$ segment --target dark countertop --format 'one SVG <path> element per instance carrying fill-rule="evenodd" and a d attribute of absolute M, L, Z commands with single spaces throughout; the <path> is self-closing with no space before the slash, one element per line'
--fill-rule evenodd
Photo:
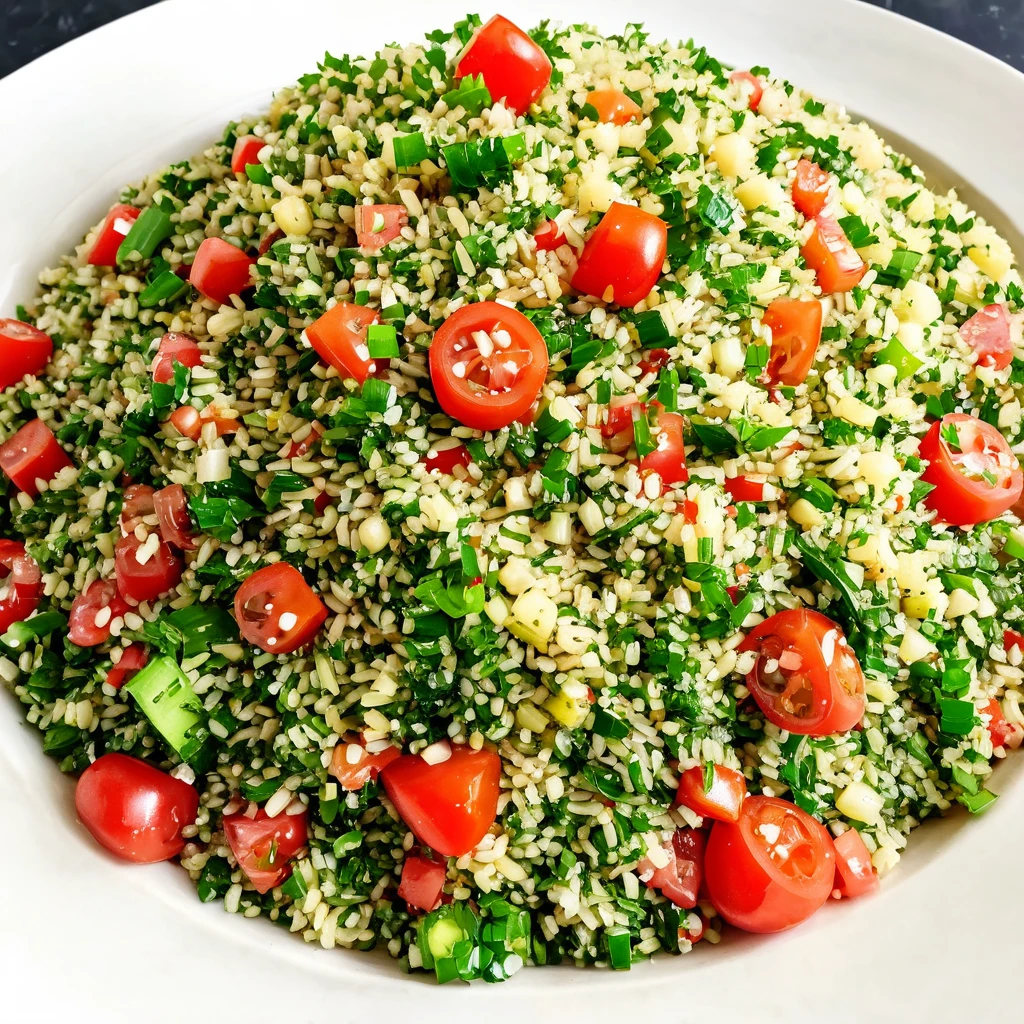
<path fill-rule="evenodd" d="M 21 2 L 8 0 L 0 12 L 0 78 L 58 45 L 131 11 L 150 5 L 154 0 L 26 0 Z M 897 11 L 971 43 L 1024 71 L 1024 0 L 865 0 L 870 3 Z"/>

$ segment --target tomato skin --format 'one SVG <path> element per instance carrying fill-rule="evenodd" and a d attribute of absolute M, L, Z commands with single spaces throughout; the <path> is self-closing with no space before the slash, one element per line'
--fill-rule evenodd
<path fill-rule="evenodd" d="M 159 543 L 156 552 L 144 563 L 139 562 L 137 553 L 143 545 L 133 533 L 118 540 L 115 546 L 115 567 L 118 591 L 128 601 L 135 604 L 155 600 L 177 587 L 181 580 L 183 571 L 182 561 L 162 539 Z"/>
<path fill-rule="evenodd" d="M 252 286 L 251 271 L 256 261 L 222 238 L 206 238 L 200 245 L 196 253 L 189 276 L 190 283 L 205 297 L 221 305 L 228 304 L 232 295 L 240 295 Z"/>
<path fill-rule="evenodd" d="M 848 292 L 859 283 L 867 271 L 867 266 L 850 243 L 842 228 L 833 218 L 823 215 L 814 218 L 811 233 L 801 249 L 801 253 L 808 267 L 815 271 L 818 284 L 823 293 Z"/>
<path fill-rule="evenodd" d="M 651 425 L 651 434 L 657 445 L 657 449 L 641 458 L 638 465 L 641 475 L 651 472 L 657 473 L 661 478 L 664 494 L 676 484 L 686 482 L 689 476 L 685 461 L 685 447 L 683 433 L 683 418 L 680 414 L 664 412 L 658 409 L 656 425 Z"/>
<path fill-rule="evenodd" d="M 434 393 L 443 411 L 465 426 L 484 431 L 501 429 L 529 413 L 545 382 L 549 365 L 548 348 L 537 328 L 520 312 L 495 302 L 485 301 L 463 306 L 450 315 L 436 331 L 430 345 L 429 364 Z M 490 336 L 504 331 L 511 341 L 502 348 L 492 339 L 489 352 L 482 351 L 473 336 L 481 330 Z M 461 367 L 461 376 L 455 371 Z"/>
<path fill-rule="evenodd" d="M 537 99 L 547 86 L 551 76 L 552 66 L 546 54 L 528 35 L 507 19 L 496 14 L 473 36 L 457 64 L 455 78 L 459 79 L 471 75 L 481 75 L 494 103 L 502 100 L 509 110 L 517 114 L 524 112 Z"/>
<path fill-rule="evenodd" d="M 866 705 L 864 676 L 860 664 L 837 624 L 817 611 L 801 608 L 776 613 L 755 627 L 739 646 L 738 651 L 758 650 L 759 658 L 746 677 L 747 687 L 767 719 L 780 728 L 802 735 L 825 736 L 849 731 L 862 721 Z M 775 664 L 770 673 L 766 667 Z"/>
<path fill-rule="evenodd" d="M 193 529 L 184 490 L 181 485 L 170 485 L 156 492 L 154 496 L 154 506 L 159 524 L 159 529 L 164 541 L 184 551 L 194 550 L 197 546 L 193 537 Z"/>
<path fill-rule="evenodd" d="M 222 820 L 222 826 L 229 846 L 239 866 L 259 893 L 264 894 L 284 882 L 292 873 L 291 860 L 306 846 L 308 836 L 306 811 L 293 815 L 283 812 L 270 819 L 261 807 L 253 818 L 242 812 L 225 816 Z"/>
<path fill-rule="evenodd" d="M 113 581 L 100 579 L 93 582 L 81 593 L 75 597 L 70 611 L 68 636 L 72 643 L 80 647 L 93 647 L 103 643 L 110 638 L 109 624 L 113 619 L 122 618 L 129 611 L 130 606 L 119 594 Z M 110 608 L 110 614 L 102 625 L 96 625 L 97 615 L 105 608 Z"/>
<path fill-rule="evenodd" d="M 924 498 L 924 504 L 937 513 L 943 521 L 955 526 L 970 526 L 993 519 L 1012 508 L 1024 490 L 1024 474 L 1003 436 L 993 425 L 965 414 L 949 413 L 934 423 L 920 443 L 919 456 L 929 464 L 920 478 L 936 488 Z M 966 453 L 985 460 L 987 468 L 998 478 L 995 487 L 985 479 L 976 480 L 961 472 L 961 460 Z M 951 427 L 957 431 L 961 452 L 953 452 L 942 434 Z"/>
<path fill-rule="evenodd" d="M 108 685 L 118 690 L 148 663 L 148 650 L 143 643 L 134 642 L 124 650 L 119 662 L 108 670 L 105 681 Z"/>
<path fill-rule="evenodd" d="M 408 214 L 405 206 L 399 205 L 376 204 L 378 205 L 360 205 L 355 208 L 355 217 L 358 247 L 369 250 L 379 250 L 401 235 L 401 230 L 408 220 Z M 374 231 L 374 222 L 379 215 L 384 223 L 379 231 Z"/>
<path fill-rule="evenodd" d="M 53 343 L 49 336 L 31 325 L 9 318 L 0 318 L 0 391 L 21 382 L 26 375 L 39 377 L 52 357 Z"/>
<path fill-rule="evenodd" d="M 618 89 L 610 88 L 590 91 L 586 102 L 595 108 L 601 122 L 622 126 L 643 116 L 642 108 L 624 92 Z"/>
<path fill-rule="evenodd" d="M 669 856 L 669 863 L 663 867 L 655 867 L 649 857 L 644 857 L 639 863 L 637 869 L 640 877 L 648 887 L 659 891 L 676 906 L 691 909 L 697 905 L 702 880 L 705 849 L 705 837 L 703 832 L 689 828 L 679 828 L 662 848 Z"/>
<path fill-rule="evenodd" d="M 154 382 L 166 384 L 173 383 L 175 376 L 175 363 L 191 368 L 202 365 L 202 351 L 196 341 L 189 335 L 176 332 L 168 332 L 161 340 L 151 370 Z"/>
<path fill-rule="evenodd" d="M 814 363 L 822 332 L 823 309 L 820 301 L 780 298 L 772 301 L 767 308 L 762 323 L 772 331 L 771 350 L 765 372 L 766 383 L 795 386 L 804 382 Z"/>
<path fill-rule="evenodd" d="M 705 793 L 704 780 L 705 766 L 696 766 L 686 770 L 681 776 L 675 803 L 684 805 L 703 817 L 719 820 L 734 822 L 738 820 L 742 805 L 747 793 L 746 779 L 740 772 L 716 763 L 713 767 L 714 776 L 710 790 Z"/>
<path fill-rule="evenodd" d="M 803 157 L 797 164 L 795 176 L 792 186 L 792 195 L 794 206 L 809 219 L 817 217 L 821 212 L 829 197 L 831 181 L 830 175 L 815 163 Z"/>
<path fill-rule="evenodd" d="M 264 140 L 252 135 L 248 135 L 237 138 L 233 151 L 231 165 L 232 172 L 238 175 L 245 173 L 248 166 L 260 164 L 259 154 L 266 144 Z"/>
<path fill-rule="evenodd" d="M 287 563 L 279 562 L 259 568 L 243 582 L 235 596 L 234 613 L 242 636 L 250 643 L 270 653 L 279 654 L 290 653 L 302 647 L 314 638 L 327 616 L 327 609 L 306 582 L 299 571 Z M 287 615 L 293 619 L 290 625 L 280 622 Z"/>
<path fill-rule="evenodd" d="M 27 619 L 37 608 L 43 593 L 41 570 L 35 560 L 27 554 L 24 543 L 0 538 L 0 589 L 6 589 L 6 594 L 0 601 L 0 635 L 4 634 L 13 624 Z"/>
<path fill-rule="evenodd" d="M 143 864 L 162 862 L 178 856 L 186 845 L 180 831 L 195 821 L 198 812 L 199 796 L 195 788 L 143 761 L 120 753 L 109 753 L 100 757 L 82 773 L 76 785 L 75 800 L 78 817 L 99 844 L 121 859 Z"/>
<path fill-rule="evenodd" d="M 536 248 L 541 251 L 552 251 L 567 243 L 566 239 L 555 221 L 549 218 L 535 231 L 533 236 Z"/>
<path fill-rule="evenodd" d="M 872 865 L 869 853 L 859 832 L 852 828 L 833 841 L 836 863 L 835 888 L 839 890 L 841 898 L 855 898 L 877 890 L 879 886 L 879 879 Z"/>
<path fill-rule="evenodd" d="M 1012 363 L 1014 350 L 1007 307 L 1002 303 L 988 305 L 976 313 L 959 328 L 960 338 L 975 351 L 978 365 L 1002 371 Z"/>
<path fill-rule="evenodd" d="M 789 802 L 773 797 L 749 796 L 736 823 L 718 821 L 712 827 L 705 858 L 705 877 L 710 900 L 723 918 L 736 927 L 754 933 L 772 933 L 786 930 L 807 919 L 823 905 L 831 893 L 835 877 L 835 856 L 832 841 L 824 827 L 808 814 Z M 770 824 L 779 828 L 779 846 L 800 844 L 801 856 L 788 858 L 774 857 L 775 845 L 760 830 Z"/>
<path fill-rule="evenodd" d="M 379 321 L 378 312 L 352 303 L 340 302 L 326 312 L 305 331 L 312 346 L 324 362 L 336 368 L 343 377 L 355 379 L 361 385 L 369 377 L 388 364 L 388 360 L 371 360 L 366 341 L 369 326 Z"/>
<path fill-rule="evenodd" d="M 380 777 L 391 801 L 400 817 L 421 842 L 444 856 L 462 856 L 475 848 L 496 819 L 501 777 L 501 760 L 497 754 L 485 749 L 476 751 L 467 746 L 452 744 L 450 757 L 441 763 L 430 765 L 418 755 L 402 755 L 385 768 Z"/>
<path fill-rule="evenodd" d="M 428 912 L 440 905 L 443 888 L 447 875 L 446 865 L 419 855 L 411 854 L 405 857 L 398 894 L 410 907 Z"/>
<path fill-rule="evenodd" d="M 86 259 L 89 265 L 109 267 L 115 267 L 118 249 L 134 223 L 141 214 L 141 210 L 127 204 L 118 204 L 111 208 Z"/>
<path fill-rule="evenodd" d="M 300 441 L 292 441 L 283 457 L 290 459 L 299 459 L 306 455 L 319 441 L 323 436 L 322 432 L 318 427 L 314 425 L 306 436 Z"/>
<path fill-rule="evenodd" d="M 334 748 L 331 765 L 328 770 L 346 791 L 359 791 L 369 782 L 376 781 L 381 771 L 402 755 L 401 751 L 393 746 L 374 754 L 368 753 L 360 743 L 347 743 L 343 741 Z M 349 759 L 353 751 L 359 752 L 356 761 Z"/>
<path fill-rule="evenodd" d="M 460 466 L 466 470 L 472 462 L 472 457 L 468 449 L 463 445 L 459 444 L 442 450 L 432 450 L 422 459 L 428 473 L 437 472 L 452 475 L 455 467 Z"/>
<path fill-rule="evenodd" d="M 667 250 L 667 226 L 661 219 L 636 207 L 614 202 L 585 243 L 571 285 L 581 293 L 626 307 L 632 307 L 648 296 L 660 277 Z M 611 298 L 606 298 L 610 288 Z"/>
<path fill-rule="evenodd" d="M 724 480 L 724 487 L 735 502 L 760 502 L 764 500 L 764 483 L 752 480 L 744 476 L 731 477 Z"/>
<path fill-rule="evenodd" d="M 749 100 L 749 110 L 757 112 L 763 96 L 763 85 L 761 81 L 749 71 L 745 70 L 740 70 L 733 72 L 730 76 L 730 82 L 746 84 L 750 87 Z"/>
<path fill-rule="evenodd" d="M 1024 651 L 1024 636 L 1012 629 L 1006 629 L 1004 632 L 1004 650 L 1009 651 L 1011 647 L 1017 647 Z"/>
<path fill-rule="evenodd" d="M 39 492 L 36 480 L 50 481 L 62 470 L 74 464 L 61 447 L 51 430 L 42 420 L 37 418 L 24 426 L 0 446 L 0 468 L 18 489 L 32 497 L 36 497 Z"/>

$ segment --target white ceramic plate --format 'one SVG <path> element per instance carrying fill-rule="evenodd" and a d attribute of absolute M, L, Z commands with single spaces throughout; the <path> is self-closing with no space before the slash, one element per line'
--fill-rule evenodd
<path fill-rule="evenodd" d="M 876 898 L 828 908 L 795 932 L 765 940 L 731 935 L 722 946 L 636 966 L 630 973 L 531 968 L 503 986 L 445 986 L 403 977 L 389 959 L 310 947 L 263 921 L 247 921 L 198 902 L 185 875 L 171 866 L 132 869 L 107 858 L 74 821 L 72 785 L 41 752 L 38 737 L 5 694 L 0 704 L 0 1019 L 123 1024 L 221 1020 L 246 1024 L 391 1020 L 463 1021 L 637 1020 L 808 1024 L 812 1021 L 957 1021 L 989 1011 L 1013 1020 L 1024 876 L 1018 866 L 1024 839 L 1024 788 L 1013 765 L 1000 767 L 993 786 L 1003 797 L 978 821 L 957 816 L 914 833 L 910 852 Z M 325 51 L 363 53 L 389 41 L 415 38 L 474 9 L 490 14 L 494 5 L 461 0 L 354 5 L 334 0 L 172 0 L 77 40 L 0 82 L 0 311 L 12 315 L 16 302 L 32 294 L 36 271 L 69 249 L 104 212 L 121 186 L 160 165 L 204 148 L 233 116 L 266 107 L 275 88 L 312 69 Z M 1023 75 L 961 43 L 854 0 L 636 0 L 630 5 L 593 0 L 584 7 L 547 0 L 518 0 L 503 11 L 526 28 L 545 17 L 587 19 L 616 32 L 626 20 L 644 20 L 657 37 L 696 38 L 731 65 L 761 64 L 847 106 L 934 157 L 944 181 L 987 196 L 986 211 L 1012 236 L 1024 230 Z"/>

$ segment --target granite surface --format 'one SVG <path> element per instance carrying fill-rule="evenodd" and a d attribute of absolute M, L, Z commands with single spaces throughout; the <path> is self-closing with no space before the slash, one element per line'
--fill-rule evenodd
<path fill-rule="evenodd" d="M 3 0 L 0 14 L 0 78 L 27 62 L 74 37 L 130 12 L 150 5 L 153 0 L 8 0 Z M 965 40 L 1024 71 L 1024 0 L 864 0 L 901 13 Z"/>

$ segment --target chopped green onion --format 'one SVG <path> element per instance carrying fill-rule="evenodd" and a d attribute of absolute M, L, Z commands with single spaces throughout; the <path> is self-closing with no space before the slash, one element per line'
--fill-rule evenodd
<path fill-rule="evenodd" d="M 280 887 L 282 895 L 297 901 L 305 897 L 309 889 L 301 872 L 297 870 L 293 870 L 291 875 Z"/>
<path fill-rule="evenodd" d="M 953 735 L 965 735 L 971 732 L 978 722 L 975 706 L 972 702 L 955 698 L 949 698 L 938 696 L 937 705 L 940 712 L 940 730 Z"/>
<path fill-rule="evenodd" d="M 594 712 L 593 731 L 597 734 L 606 738 L 620 740 L 629 735 L 630 729 L 628 724 L 615 715 L 600 707 L 595 707 Z"/>
<path fill-rule="evenodd" d="M 656 450 L 657 445 L 652 437 L 649 423 L 646 414 L 640 411 L 639 406 L 635 406 L 633 414 L 634 442 L 638 456 L 641 460 L 647 455 Z"/>
<path fill-rule="evenodd" d="M 483 74 L 476 76 L 470 75 L 460 80 L 457 88 L 443 95 L 442 99 L 451 111 L 460 106 L 464 108 L 471 117 L 478 117 L 482 110 L 492 104 L 492 98 L 484 82 Z"/>
<path fill-rule="evenodd" d="M 158 206 L 152 206 L 143 211 L 134 223 L 117 250 L 116 260 L 119 265 L 138 254 L 141 259 L 147 259 L 153 255 L 159 245 L 174 233 L 170 215 Z"/>
<path fill-rule="evenodd" d="M 658 402 L 669 412 L 678 412 L 678 400 L 679 378 L 677 370 L 673 367 L 666 367 L 661 370 L 658 378 L 659 382 L 657 397 Z"/>
<path fill-rule="evenodd" d="M 376 323 L 370 325 L 367 332 L 367 343 L 370 359 L 398 358 L 400 354 L 397 339 L 397 331 L 393 325 Z"/>
<path fill-rule="evenodd" d="M 141 292 L 138 298 L 139 305 L 143 308 L 152 308 L 166 301 L 175 301 L 189 286 L 188 282 L 177 276 L 174 272 L 168 270 L 163 272 Z"/>
<path fill-rule="evenodd" d="M 606 930 L 606 937 L 608 949 L 610 966 L 615 970 L 629 970 L 631 966 L 631 939 L 629 929 L 622 926 L 616 926 Z"/>
<path fill-rule="evenodd" d="M 893 338 L 888 345 L 877 353 L 874 358 L 875 362 L 894 366 L 897 371 L 897 381 L 901 381 L 914 375 L 924 363 L 908 351 L 899 340 Z"/>
<path fill-rule="evenodd" d="M 22 651 L 35 641 L 65 627 L 67 623 L 66 617 L 57 611 L 51 611 L 38 614 L 28 619 L 13 623 L 0 638 L 0 643 L 13 651 Z"/>
<path fill-rule="evenodd" d="M 655 309 L 639 313 L 633 319 L 638 338 L 643 348 L 666 348 L 665 342 L 671 341 L 671 336 L 662 314 L 660 310 Z"/>
<path fill-rule="evenodd" d="M 233 616 L 224 609 L 216 606 L 196 604 L 174 611 L 167 617 L 167 621 L 180 631 L 184 639 L 182 655 L 185 659 L 193 658 L 219 645 L 237 643 L 239 639 L 238 627 Z"/>
<path fill-rule="evenodd" d="M 385 381 L 371 377 L 366 380 L 362 387 L 362 397 L 368 409 L 373 412 L 384 413 L 394 402 L 397 397 L 397 392 L 395 388 Z"/>
<path fill-rule="evenodd" d="M 124 686 L 154 727 L 183 760 L 188 761 L 199 752 L 209 733 L 204 723 L 205 714 L 189 680 L 177 663 L 168 657 L 162 656 L 152 660 Z"/>
<path fill-rule="evenodd" d="M 429 157 L 429 151 L 423 133 L 418 133 L 404 135 L 396 135 L 393 140 L 394 153 L 396 166 L 400 169 L 415 167 Z"/>
<path fill-rule="evenodd" d="M 918 265 L 923 258 L 923 254 L 903 249 L 898 249 L 891 258 L 887 266 L 878 272 L 877 279 L 880 284 L 896 287 L 903 287 L 910 279 Z"/>
<path fill-rule="evenodd" d="M 538 432 L 543 438 L 553 444 L 558 444 L 570 435 L 573 431 L 572 424 L 567 420 L 557 419 L 551 414 L 550 406 L 545 406 L 537 420 L 535 425 Z"/>
<path fill-rule="evenodd" d="M 960 794 L 957 799 L 961 804 L 967 808 L 970 813 L 975 814 L 981 813 L 994 803 L 998 796 L 984 789 L 976 794 L 964 793 Z"/>

